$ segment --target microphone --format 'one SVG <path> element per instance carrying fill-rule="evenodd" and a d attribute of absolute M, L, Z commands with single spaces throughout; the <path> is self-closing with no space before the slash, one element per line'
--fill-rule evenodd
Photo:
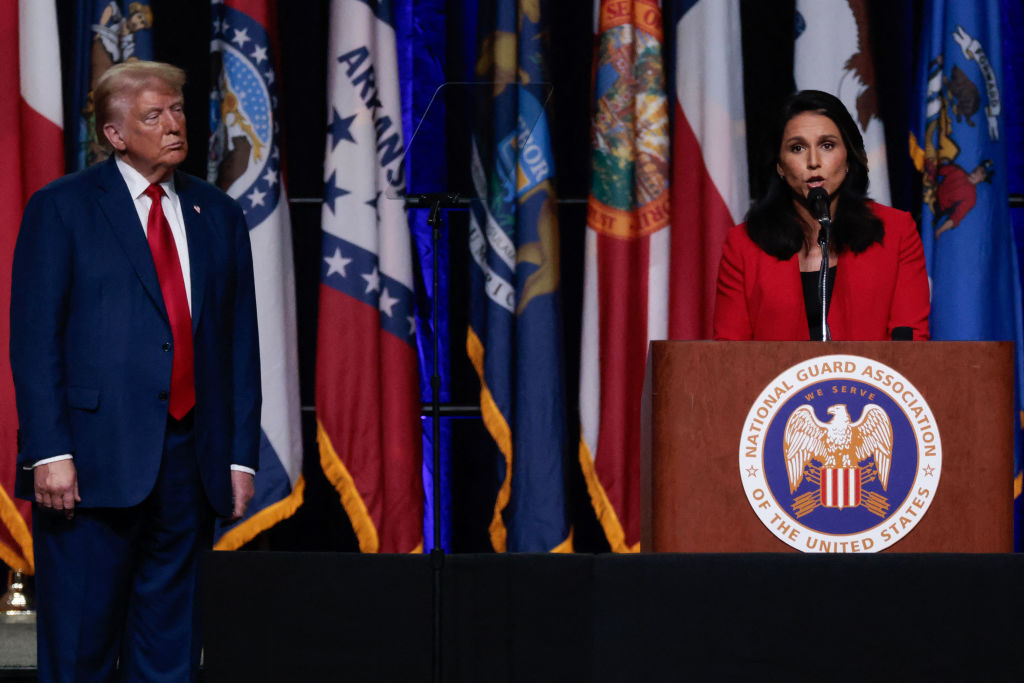
<path fill-rule="evenodd" d="M 828 193 L 823 187 L 814 187 L 809 193 L 807 199 L 814 217 L 824 228 L 831 224 L 831 219 Z"/>

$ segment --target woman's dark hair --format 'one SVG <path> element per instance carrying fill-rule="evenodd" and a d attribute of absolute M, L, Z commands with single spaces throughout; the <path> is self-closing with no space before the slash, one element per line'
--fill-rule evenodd
<path fill-rule="evenodd" d="M 771 139 L 773 147 L 764 154 L 764 171 L 770 180 L 763 195 L 755 201 L 746 218 L 748 235 L 765 252 L 785 261 L 800 251 L 804 243 L 804 230 L 793 206 L 793 193 L 787 182 L 776 173 L 780 147 L 785 128 L 791 119 L 805 111 L 824 115 L 833 121 L 839 129 L 847 152 L 848 174 L 838 191 L 839 200 L 832 227 L 832 240 L 838 253 L 848 249 L 856 253 L 862 252 L 874 243 L 883 241 L 884 229 L 882 223 L 867 206 L 868 164 L 862 136 L 850 113 L 838 98 L 822 91 L 806 90 L 792 94 L 785 101 Z"/>

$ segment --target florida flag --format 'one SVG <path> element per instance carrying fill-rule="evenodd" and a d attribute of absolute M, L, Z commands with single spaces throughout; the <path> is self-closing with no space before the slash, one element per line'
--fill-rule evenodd
<path fill-rule="evenodd" d="M 0 100 L 0 176 L 4 180 L 0 194 L 0 312 L 0 348 L 4 349 L 0 357 L 0 560 L 16 570 L 32 572 L 34 568 L 30 528 L 31 503 L 12 498 L 17 454 L 17 420 L 14 389 L 7 351 L 9 340 L 10 279 L 14 248 L 23 207 L 31 194 L 63 173 L 63 123 L 56 4 L 42 0 L 21 0 L 0 4 L 0 31 L 4 38 L 0 43 L 0 91 L 7 95 Z"/>
<path fill-rule="evenodd" d="M 303 483 L 294 278 L 290 219 L 283 174 L 277 89 L 276 42 L 273 4 L 265 0 L 214 0 L 212 4 L 210 136 L 207 177 L 241 204 L 248 223 L 253 254 L 259 333 L 263 400 L 259 468 L 255 480 L 255 494 L 245 518 L 233 526 L 218 527 L 217 549 L 235 549 L 268 527 L 291 515 L 302 502 Z"/>
<path fill-rule="evenodd" d="M 335 0 L 331 3 L 328 57 L 328 130 L 324 168 L 325 184 L 322 217 L 322 249 L 317 360 L 316 405 L 321 466 L 338 491 L 363 552 L 413 552 L 422 550 L 422 460 L 416 351 L 411 242 L 403 201 L 396 198 L 404 194 L 403 145 L 395 33 L 390 3 L 362 0 Z"/>
<path fill-rule="evenodd" d="M 669 121 L 662 56 L 662 14 L 659 0 L 602 0 L 597 8 L 597 60 L 594 79 L 591 178 L 585 242 L 584 303 L 579 397 L 581 428 L 579 459 L 591 499 L 613 552 L 639 551 L 641 426 L 640 405 L 648 340 L 666 338 L 668 326 L 669 256 Z"/>

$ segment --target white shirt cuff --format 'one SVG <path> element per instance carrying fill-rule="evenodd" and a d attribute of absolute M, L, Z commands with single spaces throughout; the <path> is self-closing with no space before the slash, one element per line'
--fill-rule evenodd
<path fill-rule="evenodd" d="M 255 476 L 255 470 L 251 468 L 241 465 L 233 464 L 229 466 L 231 470 L 245 472 L 251 475 Z"/>
<path fill-rule="evenodd" d="M 25 466 L 24 469 L 34 469 L 38 466 L 58 461 L 74 459 L 73 458 L 72 454 L 64 454 L 42 459 L 28 466 Z"/>

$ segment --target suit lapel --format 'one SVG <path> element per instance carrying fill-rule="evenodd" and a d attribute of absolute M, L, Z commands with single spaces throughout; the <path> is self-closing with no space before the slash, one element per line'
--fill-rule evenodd
<path fill-rule="evenodd" d="M 175 172 L 175 188 L 178 196 L 186 231 L 191 275 L 191 311 L 193 334 L 198 328 L 198 322 L 202 312 L 202 304 L 206 288 L 208 269 L 208 250 L 205 243 L 207 236 L 206 219 L 202 213 L 202 207 L 196 199 L 194 182 L 183 173 Z"/>
<path fill-rule="evenodd" d="M 101 168 L 99 185 L 101 190 L 98 201 L 102 211 L 107 219 L 113 232 L 120 243 L 144 288 L 165 319 L 168 319 L 151 252 L 139 219 L 134 203 L 123 178 L 117 168 L 115 160 L 112 156 Z"/>

